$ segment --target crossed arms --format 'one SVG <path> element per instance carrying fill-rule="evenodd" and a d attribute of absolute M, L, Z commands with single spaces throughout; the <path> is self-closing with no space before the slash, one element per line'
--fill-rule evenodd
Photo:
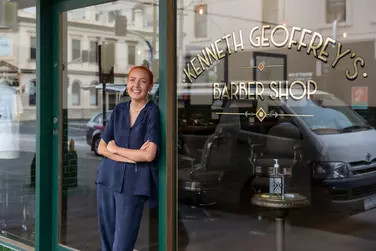
<path fill-rule="evenodd" d="M 156 155 L 157 151 L 157 146 L 154 142 L 147 141 L 142 145 L 140 149 L 132 149 L 124 148 L 117 146 L 114 140 L 111 140 L 107 145 L 103 138 L 100 142 L 98 149 L 98 153 L 105 157 L 106 157 L 115 161 L 122 162 L 130 163 L 143 162 L 149 162 L 153 161 Z"/>

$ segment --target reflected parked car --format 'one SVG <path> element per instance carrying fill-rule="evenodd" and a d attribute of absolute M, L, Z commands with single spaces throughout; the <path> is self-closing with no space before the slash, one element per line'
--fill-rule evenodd
<path fill-rule="evenodd" d="M 111 116 L 112 112 L 112 110 L 110 110 L 106 115 L 106 120 L 104 124 L 103 121 L 103 112 L 95 114 L 89 121 L 87 124 L 86 140 L 88 145 L 90 146 L 91 151 L 92 151 L 97 155 L 99 156 L 98 152 L 98 148 L 101 137 L 101 134 L 104 130 L 106 122 Z"/>
<path fill-rule="evenodd" d="M 248 207 L 252 195 L 258 192 L 268 192 L 271 170 L 277 158 L 281 171 L 285 176 L 285 191 L 303 195 L 310 199 L 312 207 L 320 211 L 351 214 L 368 210 L 376 207 L 376 130 L 346 104 L 331 94 L 318 91 L 310 99 L 292 100 L 272 100 L 267 97 L 273 93 L 264 91 L 265 99 L 253 100 L 232 100 L 228 101 L 215 132 L 209 136 L 201 147 L 191 145 L 189 137 L 185 141 L 190 149 L 201 149 L 200 157 L 195 159 L 191 166 L 179 169 L 179 188 L 184 197 L 197 204 L 212 202 L 238 205 Z M 249 114 L 258 114 L 258 116 L 249 116 Z"/>

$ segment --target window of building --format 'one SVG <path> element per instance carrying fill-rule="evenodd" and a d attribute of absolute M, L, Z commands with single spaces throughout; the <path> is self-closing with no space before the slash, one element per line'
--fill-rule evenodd
<path fill-rule="evenodd" d="M 36 37 L 31 37 L 30 40 L 30 58 L 31 60 L 35 60 L 36 58 Z"/>
<path fill-rule="evenodd" d="M 81 89 L 80 84 L 79 82 L 75 81 L 72 86 L 72 105 L 75 106 L 79 106 L 80 104 Z"/>
<path fill-rule="evenodd" d="M 117 12 L 115 11 L 112 11 L 108 12 L 108 22 L 111 23 L 115 21 L 117 14 Z"/>
<path fill-rule="evenodd" d="M 95 21 L 99 22 L 101 18 L 102 13 L 96 13 L 95 16 Z"/>
<path fill-rule="evenodd" d="M 208 35 L 208 24 L 207 9 L 207 5 L 205 4 L 200 4 L 195 7 L 195 16 L 194 20 L 195 34 L 195 38 L 206 38 Z"/>
<path fill-rule="evenodd" d="M 29 83 L 28 90 L 29 88 L 29 106 L 35 106 L 36 104 L 36 80 L 34 79 L 35 80 L 31 80 Z"/>
<path fill-rule="evenodd" d="M 98 105 L 97 100 L 97 92 L 95 87 L 94 87 L 90 89 L 90 105 L 94 106 Z"/>
<path fill-rule="evenodd" d="M 279 0 L 263 0 L 262 3 L 262 19 L 263 23 L 268 24 L 275 24 L 279 22 Z"/>
<path fill-rule="evenodd" d="M 72 42 L 72 60 L 80 59 L 81 57 L 81 41 L 77 39 L 73 39 Z"/>
<path fill-rule="evenodd" d="M 89 57 L 89 61 L 90 63 L 94 63 L 98 62 L 98 49 L 97 51 L 98 46 L 98 42 L 94 41 L 90 41 L 90 46 Z"/>
<path fill-rule="evenodd" d="M 347 17 L 346 16 L 346 0 L 326 0 L 326 22 L 329 23 L 333 23 L 336 19 L 337 21 L 338 22 L 345 22 Z"/>
<path fill-rule="evenodd" d="M 128 45 L 128 65 L 135 65 L 136 63 L 136 46 L 134 45 Z"/>

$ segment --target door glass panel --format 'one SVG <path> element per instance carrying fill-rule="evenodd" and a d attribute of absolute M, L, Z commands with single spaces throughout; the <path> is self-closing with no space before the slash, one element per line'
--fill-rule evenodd
<path fill-rule="evenodd" d="M 158 22 L 157 4 L 151 4 L 134 1 L 116 1 L 110 3 L 76 9 L 61 13 L 61 42 L 63 67 L 61 85 L 61 94 L 62 100 L 60 110 L 62 121 L 60 172 L 61 177 L 59 211 L 60 216 L 59 233 L 59 243 L 80 250 L 99 250 L 101 246 L 101 239 L 98 222 L 97 197 L 97 188 L 96 181 L 98 169 L 104 158 L 96 151 L 104 130 L 111 118 L 112 111 L 118 104 L 129 101 L 125 88 L 128 73 L 131 67 L 137 65 L 143 65 L 154 71 L 154 81 L 158 78 L 158 70 L 152 68 L 157 66 Z M 150 209 L 146 200 L 135 249 L 140 250 L 157 250 L 157 209 Z M 152 91 L 148 97 L 157 103 L 156 92 Z M 118 209 L 113 209 L 112 217 L 122 212 Z M 114 225 L 109 227 L 115 229 L 115 220 Z M 118 177 L 120 183 L 122 178 Z"/>
<path fill-rule="evenodd" d="M 0 236 L 24 243 L 29 246 L 34 246 L 35 200 L 36 174 L 36 145 L 37 133 L 36 126 L 37 122 L 36 109 L 36 55 L 38 49 L 36 45 L 36 1 L 31 0 L 23 3 L 17 2 L 2 1 L 1 9 L 8 14 L 6 19 L 1 13 L 0 50 L 0 177 Z"/>
<path fill-rule="evenodd" d="M 376 47 L 374 31 L 376 1 L 358 1 L 356 6 L 347 0 L 303 1 L 272 0 L 254 1 L 197 1 L 183 0 L 177 2 L 177 23 L 178 147 L 177 187 L 178 195 L 178 236 L 179 250 L 232 251 L 255 250 L 372 250 L 376 239 L 373 233 L 376 228 L 376 106 L 375 85 Z M 292 209 L 287 217 L 280 208 L 296 206 L 297 200 L 304 207 Z M 261 88 L 256 88 L 252 81 L 261 82 L 264 86 L 260 97 L 255 95 Z M 341 51 L 344 56 L 340 61 L 335 60 Z M 271 81 L 283 84 L 270 86 Z M 228 84 L 227 88 L 213 83 Z M 317 242 L 320 238 L 330 242 Z M 282 196 L 282 190 L 290 195 Z M 311 45 L 319 47 L 312 51 Z M 288 219 L 282 224 L 285 215 Z"/>

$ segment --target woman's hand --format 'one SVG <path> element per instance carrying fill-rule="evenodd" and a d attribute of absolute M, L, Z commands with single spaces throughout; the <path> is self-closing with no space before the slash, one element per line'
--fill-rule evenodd
<path fill-rule="evenodd" d="M 108 143 L 107 148 L 107 150 L 111 153 L 116 154 L 118 149 L 118 147 L 115 142 L 116 141 L 112 140 Z"/>

